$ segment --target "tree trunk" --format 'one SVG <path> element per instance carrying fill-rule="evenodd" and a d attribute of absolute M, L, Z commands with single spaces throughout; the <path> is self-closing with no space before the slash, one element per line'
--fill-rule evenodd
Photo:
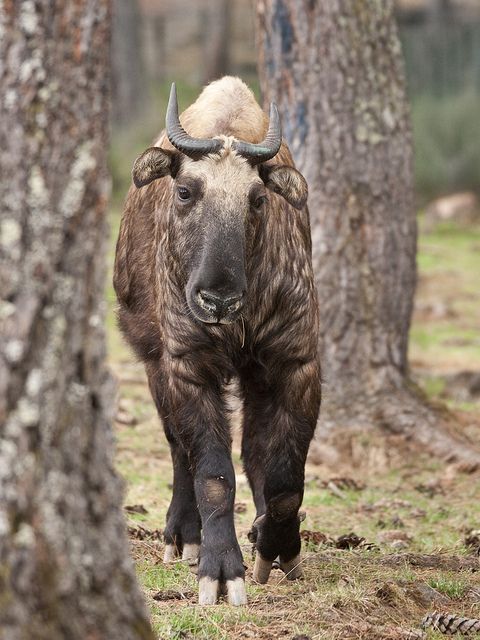
<path fill-rule="evenodd" d="M 203 83 L 205 84 L 221 77 L 228 73 L 230 68 L 231 19 L 232 5 L 232 0 L 207 0 L 202 13 L 202 28 L 203 50 L 202 64 L 203 72 Z"/>
<path fill-rule="evenodd" d="M 148 102 L 146 77 L 144 59 L 144 50 L 142 40 L 142 20 L 137 0 L 113 0 L 113 31 L 112 54 L 113 81 L 112 94 L 112 112 L 114 124 L 128 124 L 139 118 Z"/>
<path fill-rule="evenodd" d="M 2 89 L 0 108 L 0 319 L 1 323 L 0 362 L 0 635 L 2 640 L 94 640 L 153 638 L 143 601 L 135 580 L 121 509 L 121 485 L 113 469 L 110 416 L 113 385 L 105 367 L 104 294 L 106 219 L 109 180 L 106 168 L 108 101 L 110 9 L 108 0 L 77 0 L 73 2 L 0 1 L 0 77 Z"/>
<path fill-rule="evenodd" d="M 452 4 L 451 0 L 430 0 L 428 7 L 431 18 L 435 21 L 441 24 L 448 24 L 448 21 L 453 19 L 455 15 L 455 10 Z"/>
<path fill-rule="evenodd" d="M 393 0 L 378 2 L 371 0 L 346 3 L 339 0 L 257 0 L 260 79 L 266 103 L 275 99 L 283 116 L 284 133 L 297 164 L 309 183 L 314 261 L 321 311 L 321 348 L 325 384 L 319 439 L 343 427 L 369 427 L 375 423 L 390 431 L 412 435 L 439 453 L 452 453 L 452 437 L 436 427 L 438 417 L 408 382 L 407 350 L 416 276 L 416 221 L 413 197 L 412 142 L 401 51 L 393 15 Z M 455 452 L 465 460 L 480 462 L 480 455 L 467 444 L 457 443 Z"/>
<path fill-rule="evenodd" d="M 165 80 L 167 71 L 167 50 L 165 45 L 166 35 L 166 19 L 165 12 L 160 12 L 143 17 L 142 38 L 142 47 L 145 64 L 146 74 L 149 81 L 153 81 L 157 85 Z"/>

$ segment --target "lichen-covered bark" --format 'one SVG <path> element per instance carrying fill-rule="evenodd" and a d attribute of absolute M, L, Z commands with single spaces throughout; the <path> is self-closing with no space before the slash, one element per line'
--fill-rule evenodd
<path fill-rule="evenodd" d="M 136 585 L 121 510 L 121 485 L 113 470 L 110 414 L 112 387 L 105 365 L 103 285 L 105 272 L 106 210 L 109 182 L 105 164 L 107 144 L 110 6 L 108 0 L 60 0 L 49 2 L 0 0 L 0 83 L 3 91 L 0 106 L 0 428 L 0 636 L 1 640 L 153 639 L 141 595 Z"/>
<path fill-rule="evenodd" d="M 427 442 L 432 442 L 436 416 L 408 386 L 407 347 L 416 277 L 416 222 L 413 199 L 412 144 L 401 51 L 393 15 L 393 0 L 291 0 L 257 0 L 257 33 L 259 45 L 259 69 L 265 101 L 276 100 L 283 117 L 284 132 L 297 164 L 309 182 L 314 261 L 321 313 L 321 345 L 324 388 L 319 434 L 320 438 L 339 426 L 366 427 L 376 423 L 396 432 L 408 432 Z M 451 442 L 448 437 L 439 448 L 445 454 Z M 469 446 L 461 453 L 470 456 Z"/>

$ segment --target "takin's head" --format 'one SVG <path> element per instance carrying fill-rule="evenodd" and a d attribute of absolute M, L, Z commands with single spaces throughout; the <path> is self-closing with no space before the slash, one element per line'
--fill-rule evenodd
<path fill-rule="evenodd" d="M 134 183 L 138 189 L 163 176 L 171 176 L 172 202 L 177 253 L 184 276 L 186 300 L 194 317 L 201 322 L 213 324 L 228 324 L 237 319 L 246 302 L 248 285 L 246 274 L 246 266 L 252 246 L 256 217 L 263 215 L 268 189 L 280 195 L 296 209 L 304 208 L 308 194 L 306 181 L 294 167 L 267 164 L 279 151 L 282 141 L 280 120 L 276 106 L 271 103 L 269 128 L 264 140 L 257 144 L 240 141 L 231 136 L 219 136 L 208 139 L 190 137 L 180 124 L 175 86 L 172 85 L 166 118 L 166 134 L 175 151 L 152 146 L 136 159 L 133 170 Z"/>

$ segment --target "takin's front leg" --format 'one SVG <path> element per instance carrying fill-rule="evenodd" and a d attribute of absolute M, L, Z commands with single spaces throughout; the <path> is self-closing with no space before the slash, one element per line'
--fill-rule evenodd
<path fill-rule="evenodd" d="M 307 453 L 316 425 L 320 403 L 320 375 L 316 360 L 304 365 L 290 368 L 276 378 L 276 383 L 269 383 L 254 377 L 245 387 L 246 403 L 249 407 L 249 421 L 257 421 L 257 428 L 265 435 L 262 447 L 247 447 L 245 443 L 242 449 L 250 451 L 250 456 L 244 458 L 246 471 L 250 478 L 252 469 L 263 468 L 263 494 L 264 514 L 258 514 L 258 505 L 263 502 L 257 499 L 257 517 L 253 528 L 256 539 L 256 556 L 253 577 L 259 583 L 267 583 L 274 560 L 278 557 L 281 568 L 289 579 L 299 578 L 302 574 L 300 552 L 301 544 L 299 530 L 300 526 L 299 509 L 303 500 L 304 486 L 304 471 Z M 253 489 L 259 491 L 253 480 Z M 255 461 L 255 450 L 259 458 Z"/>
<path fill-rule="evenodd" d="M 182 381 L 180 394 L 177 387 L 176 403 L 170 414 L 169 421 L 175 437 L 187 451 L 193 474 L 195 495 L 202 526 L 202 534 L 198 569 L 199 591 L 199 603 L 203 605 L 215 604 L 220 593 L 226 592 L 229 603 L 233 605 L 246 605 L 245 572 L 241 551 L 236 536 L 234 525 L 235 476 L 231 456 L 231 441 L 224 400 L 221 393 L 206 386 L 202 388 Z"/>
<path fill-rule="evenodd" d="M 164 562 L 173 562 L 178 556 L 187 561 L 196 561 L 198 557 L 201 537 L 201 527 L 200 516 L 197 508 L 193 478 L 187 453 L 173 435 L 167 416 L 163 421 L 166 435 L 170 445 L 173 468 L 173 491 L 171 503 L 167 512 L 166 525 L 164 532 L 165 547 Z"/>
<path fill-rule="evenodd" d="M 151 393 L 162 421 L 165 433 L 170 447 L 173 469 L 173 489 L 172 498 L 167 513 L 164 535 L 165 547 L 164 562 L 173 562 L 179 557 L 187 561 L 195 561 L 198 557 L 201 535 L 201 524 L 195 496 L 193 477 L 187 452 L 179 439 L 175 435 L 170 416 L 171 411 L 167 404 L 165 391 L 166 385 L 164 373 L 159 363 L 150 363 L 146 368 Z"/>

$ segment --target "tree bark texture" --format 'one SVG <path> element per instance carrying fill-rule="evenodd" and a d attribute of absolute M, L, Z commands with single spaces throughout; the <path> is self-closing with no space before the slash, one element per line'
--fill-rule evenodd
<path fill-rule="evenodd" d="M 322 365 L 324 382 L 319 438 L 340 426 L 367 427 L 377 423 L 394 432 L 409 432 L 430 445 L 436 417 L 408 384 L 407 349 L 416 278 L 416 220 L 413 197 L 412 140 L 401 50 L 394 19 L 394 1 L 358 0 L 257 0 L 257 29 L 260 79 L 266 105 L 272 99 L 280 108 L 285 135 L 298 167 L 308 180 L 314 261 L 320 304 Z M 438 452 L 448 452 L 451 442 L 448 437 L 439 444 Z M 469 446 L 461 450 L 469 458 Z"/>
<path fill-rule="evenodd" d="M 45 2 L 0 0 L 0 75 L 2 98 L 0 105 L 0 338 L 0 640 L 128 640 L 153 637 L 140 592 L 136 586 L 121 509 L 121 485 L 113 470 L 111 429 L 112 383 L 105 366 L 104 295 L 106 216 L 109 182 L 106 166 L 108 115 L 110 8 L 108 0 L 85 0 Z"/>

